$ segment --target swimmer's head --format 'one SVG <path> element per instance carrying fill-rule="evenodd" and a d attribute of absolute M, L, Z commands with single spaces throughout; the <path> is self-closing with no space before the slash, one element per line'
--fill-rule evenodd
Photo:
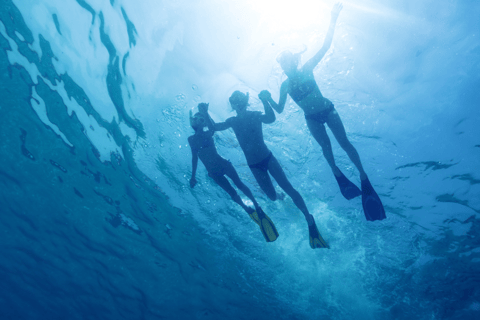
<path fill-rule="evenodd" d="M 294 54 L 288 50 L 284 51 L 277 57 L 277 61 L 287 76 L 290 76 L 294 74 L 297 70 L 299 62 L 300 62 L 301 54 L 306 51 L 306 48 L 302 51 Z"/>
<path fill-rule="evenodd" d="M 199 103 L 197 107 L 200 113 L 201 112 L 208 112 L 209 103 L 205 103 L 201 102 L 203 103 Z"/>
<path fill-rule="evenodd" d="M 249 93 L 245 94 L 237 90 L 238 91 L 233 92 L 229 99 L 229 101 L 233 109 L 238 112 L 244 110 L 249 105 L 248 103 L 249 97 Z"/>
<path fill-rule="evenodd" d="M 205 127 L 206 127 L 206 121 L 203 114 L 199 112 L 198 112 L 193 116 L 194 117 L 190 116 L 190 124 L 192 128 L 196 131 L 201 130 Z"/>

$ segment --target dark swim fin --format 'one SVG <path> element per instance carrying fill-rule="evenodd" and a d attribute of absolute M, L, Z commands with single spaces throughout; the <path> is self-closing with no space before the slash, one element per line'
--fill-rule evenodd
<path fill-rule="evenodd" d="M 261 231 L 267 242 L 271 242 L 275 241 L 278 237 L 279 235 L 274 224 L 268 216 L 260 209 L 260 214 L 255 211 L 251 213 L 249 213 L 250 218 L 259 226 Z"/>
<path fill-rule="evenodd" d="M 350 200 L 358 196 L 362 195 L 362 193 L 358 187 L 353 183 L 341 172 L 340 171 L 341 175 L 340 177 L 335 176 L 336 179 L 341 191 L 342 195 L 348 200 Z"/>
<path fill-rule="evenodd" d="M 309 226 L 309 239 L 310 245 L 312 249 L 319 248 L 330 248 L 328 244 L 325 241 L 320 234 L 316 225 L 316 224 L 311 225 L 313 226 Z"/>
<path fill-rule="evenodd" d="M 373 188 L 368 178 L 366 180 L 362 180 L 361 184 L 362 190 L 362 203 L 364 212 L 367 220 L 369 221 L 382 220 L 386 218 L 385 210 L 381 201 L 379 197 Z"/>

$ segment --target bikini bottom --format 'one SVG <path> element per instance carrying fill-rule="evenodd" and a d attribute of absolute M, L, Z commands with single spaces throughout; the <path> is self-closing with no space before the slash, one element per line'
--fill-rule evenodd
<path fill-rule="evenodd" d="M 331 107 L 314 114 L 305 114 L 305 119 L 308 120 L 312 120 L 320 123 L 323 124 L 328 120 L 328 117 L 331 112 L 335 110 L 334 106 L 335 105 L 331 104 Z"/>
<path fill-rule="evenodd" d="M 222 176 L 226 174 L 230 171 L 235 171 L 234 167 L 233 166 L 229 160 L 223 159 L 223 161 L 218 165 L 214 168 L 208 171 L 208 175 L 213 178 Z"/>
<path fill-rule="evenodd" d="M 258 163 L 251 165 L 248 166 L 252 169 L 254 169 L 255 168 L 265 172 L 269 171 L 268 170 L 268 165 L 270 160 L 273 155 L 272 156 L 272 152 L 270 152 L 268 156 Z"/>

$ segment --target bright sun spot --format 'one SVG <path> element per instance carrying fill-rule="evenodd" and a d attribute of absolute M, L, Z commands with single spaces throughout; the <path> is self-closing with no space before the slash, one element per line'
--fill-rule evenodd
<path fill-rule="evenodd" d="M 266 28 L 269 32 L 274 33 L 292 30 L 299 30 L 311 26 L 322 24 L 329 24 L 331 5 L 330 1 L 312 0 L 298 0 L 294 1 L 290 0 L 247 0 L 255 11 L 259 12 L 261 16 L 261 25 Z"/>

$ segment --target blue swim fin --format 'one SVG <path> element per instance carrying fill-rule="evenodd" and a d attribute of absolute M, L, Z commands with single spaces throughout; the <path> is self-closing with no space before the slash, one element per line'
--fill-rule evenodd
<path fill-rule="evenodd" d="M 340 171 L 341 175 L 340 177 L 335 176 L 336 179 L 341 191 L 342 195 L 348 200 L 350 200 L 358 196 L 362 195 L 362 193 L 358 187 L 353 183 L 341 172 Z"/>
<path fill-rule="evenodd" d="M 369 221 L 382 220 L 386 218 L 385 210 L 381 201 L 379 197 L 373 188 L 368 178 L 366 180 L 362 180 L 361 184 L 362 190 L 362 203 L 364 212 L 367 220 Z"/>
<path fill-rule="evenodd" d="M 259 226 L 262 233 L 264 237 L 267 242 L 271 242 L 275 241 L 278 237 L 279 235 L 274 224 L 268 216 L 264 213 L 262 209 L 258 211 L 260 212 L 254 211 L 251 213 L 249 213 L 250 218 Z"/>
<path fill-rule="evenodd" d="M 320 234 L 316 225 L 316 224 L 311 225 L 313 226 L 309 226 L 309 239 L 310 245 L 312 249 L 319 248 L 330 248 L 328 244 L 325 241 Z"/>

